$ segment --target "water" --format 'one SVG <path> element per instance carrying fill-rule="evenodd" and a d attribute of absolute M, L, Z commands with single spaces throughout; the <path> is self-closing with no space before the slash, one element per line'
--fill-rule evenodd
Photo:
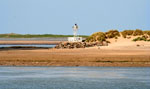
<path fill-rule="evenodd" d="M 133 68 L 127 67 L 126 68 L 120 67 L 0 67 L 0 89 L 150 89 L 150 67 L 145 68 L 139 67 L 140 68 L 131 67 Z"/>
<path fill-rule="evenodd" d="M 57 46 L 55 45 L 0 45 L 0 47 L 11 47 L 16 46 L 29 47 L 29 46 L 32 47 L 30 46 L 35 47 L 46 47 L 51 48 Z"/>
<path fill-rule="evenodd" d="M 42 38 L 0 38 L 0 41 L 67 41 L 68 38 L 66 37 L 46 37 Z"/>
<path fill-rule="evenodd" d="M 0 41 L 67 41 L 68 38 L 66 37 L 46 37 L 42 38 L 0 38 Z M 55 45 L 0 45 L 0 47 L 6 47 L 19 46 L 23 46 L 28 47 L 26 46 L 40 47 L 50 47 L 51 48 L 57 46 Z"/>

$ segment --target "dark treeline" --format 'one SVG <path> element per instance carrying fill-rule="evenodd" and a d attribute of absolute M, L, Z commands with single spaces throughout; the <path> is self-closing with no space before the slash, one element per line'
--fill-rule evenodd
<path fill-rule="evenodd" d="M 73 37 L 73 35 L 62 35 L 48 34 L 19 34 L 12 33 L 8 34 L 0 34 L 0 38 L 34 38 L 47 37 Z M 89 37 L 85 35 L 80 35 L 78 36 L 85 37 Z"/>
<path fill-rule="evenodd" d="M 129 36 L 141 36 L 143 37 L 139 37 L 135 39 L 133 39 L 133 41 L 137 41 L 141 40 L 148 41 L 150 40 L 149 37 L 150 39 L 150 30 L 142 31 L 144 30 L 137 29 L 135 30 L 125 30 L 120 32 L 117 30 L 110 30 L 107 32 L 98 32 L 94 33 L 90 36 L 84 35 L 78 35 L 81 37 L 87 38 L 86 41 L 88 42 L 101 41 L 105 41 L 106 39 L 113 38 L 117 39 L 117 38 L 121 36 L 125 38 L 127 38 Z M 12 33 L 8 34 L 0 34 L 0 38 L 35 38 L 50 37 L 73 37 L 73 35 L 63 35 L 47 34 L 19 34 Z"/>

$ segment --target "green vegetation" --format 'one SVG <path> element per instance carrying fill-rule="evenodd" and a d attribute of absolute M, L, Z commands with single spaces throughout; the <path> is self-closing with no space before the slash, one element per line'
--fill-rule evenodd
<path fill-rule="evenodd" d="M 125 30 L 121 32 L 122 36 L 125 38 L 128 36 L 139 36 L 146 35 L 150 36 L 150 31 L 149 30 L 145 31 L 139 30 L 141 29 L 138 29 L 134 30 Z"/>
<path fill-rule="evenodd" d="M 133 36 L 138 36 L 143 35 L 143 31 L 139 29 L 136 29 L 133 34 Z"/>
<path fill-rule="evenodd" d="M 119 35 L 120 37 L 120 32 L 124 38 L 127 38 L 125 37 L 130 36 L 131 39 L 131 36 L 141 36 L 134 39 L 132 40 L 135 41 L 150 41 L 150 30 L 144 31 L 141 30 L 139 29 L 134 30 L 125 30 L 121 32 L 117 31 L 119 30 L 109 30 L 109 31 L 104 33 L 102 32 L 97 32 L 93 34 L 86 39 L 87 42 L 93 42 L 98 41 L 102 42 L 100 41 L 105 41 L 109 38 L 113 38 L 118 39 Z"/>
<path fill-rule="evenodd" d="M 148 31 L 143 31 L 143 34 L 148 34 L 146 35 L 150 36 L 150 29 L 149 31 L 147 30 Z"/>
<path fill-rule="evenodd" d="M 121 32 L 122 36 L 125 38 L 127 37 L 125 36 L 130 36 L 133 35 L 134 31 L 134 30 L 125 30 Z"/>
<path fill-rule="evenodd" d="M 97 32 L 93 34 L 86 39 L 87 42 L 93 42 L 97 41 L 101 42 L 106 40 L 106 38 L 105 33 L 101 32 Z"/>
<path fill-rule="evenodd" d="M 35 38 L 48 37 L 73 37 L 73 35 L 61 35 L 47 34 L 16 34 L 13 33 L 9 34 L 0 34 L 0 38 Z M 85 37 L 85 38 L 89 36 L 84 35 L 80 35 L 81 37 Z"/>
<path fill-rule="evenodd" d="M 118 38 L 116 37 L 120 36 L 120 34 L 118 30 L 109 30 L 109 31 L 105 33 L 107 39 L 108 38 L 115 38 L 113 37 Z"/>
<path fill-rule="evenodd" d="M 146 41 L 146 38 L 144 37 L 138 37 L 134 39 L 132 40 L 134 41 Z"/>
<path fill-rule="evenodd" d="M 138 37 L 132 40 L 135 41 L 150 41 L 150 39 L 147 38 L 149 37 L 143 36 L 142 37 Z"/>
<path fill-rule="evenodd" d="M 109 31 L 105 33 L 101 32 L 97 32 L 93 34 L 86 39 L 87 42 L 91 42 L 100 41 L 98 42 L 106 41 L 107 38 L 112 38 L 119 39 L 117 38 L 121 35 L 120 34 L 118 30 L 109 30 Z"/>
<path fill-rule="evenodd" d="M 121 32 L 117 31 L 119 30 L 109 30 L 109 31 L 104 33 L 102 32 L 97 32 L 91 35 L 92 36 L 80 35 L 80 37 L 82 37 L 86 38 L 86 41 L 89 42 L 93 42 L 97 41 L 101 42 L 103 41 L 107 41 L 108 38 L 113 38 L 118 39 L 119 35 L 120 37 L 120 32 L 124 38 L 126 38 L 128 36 L 141 36 L 134 39 L 132 40 L 135 41 L 150 41 L 150 30 L 145 31 L 139 30 L 141 29 L 137 29 L 135 30 L 125 30 Z M 12 33 L 8 34 L 0 34 L 0 38 L 40 38 L 44 37 L 42 38 L 47 37 L 73 37 L 73 35 L 62 35 L 46 34 L 19 34 Z"/>

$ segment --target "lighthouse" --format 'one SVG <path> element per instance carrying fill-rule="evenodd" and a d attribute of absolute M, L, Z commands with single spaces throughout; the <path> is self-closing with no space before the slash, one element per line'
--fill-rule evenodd
<path fill-rule="evenodd" d="M 77 37 L 78 25 L 76 24 L 72 27 L 73 29 L 73 33 L 74 37 Z"/>
<path fill-rule="evenodd" d="M 68 37 L 68 41 L 71 42 L 82 42 L 82 37 L 79 37 L 77 33 L 79 28 L 77 24 L 74 24 L 74 26 L 72 26 L 73 32 L 73 37 Z"/>

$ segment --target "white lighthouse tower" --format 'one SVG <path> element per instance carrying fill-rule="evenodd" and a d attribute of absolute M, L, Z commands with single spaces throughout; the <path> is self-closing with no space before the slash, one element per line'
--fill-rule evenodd
<path fill-rule="evenodd" d="M 72 27 L 73 29 L 74 38 L 75 37 L 77 37 L 78 25 L 76 24 Z"/>
<path fill-rule="evenodd" d="M 75 36 L 71 37 L 68 37 L 68 41 L 71 42 L 82 42 L 82 37 L 79 37 L 77 33 L 77 32 L 79 28 L 77 24 L 76 24 L 72 27 L 73 31 L 73 35 Z"/>

